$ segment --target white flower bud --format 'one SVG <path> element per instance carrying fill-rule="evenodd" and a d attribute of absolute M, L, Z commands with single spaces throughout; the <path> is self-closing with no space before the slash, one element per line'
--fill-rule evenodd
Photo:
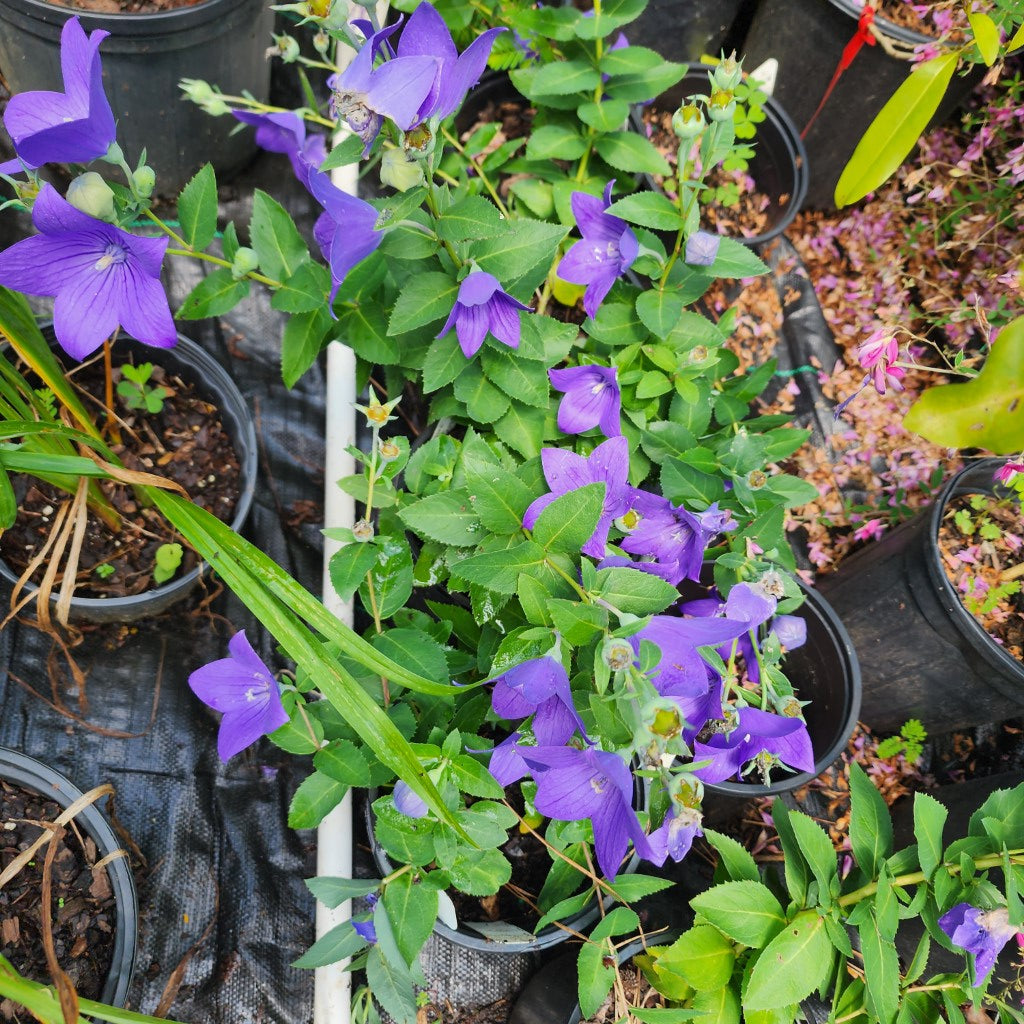
<path fill-rule="evenodd" d="M 115 218 L 113 192 L 100 175 L 93 171 L 88 171 L 76 177 L 69 185 L 66 196 L 67 201 L 78 210 L 94 218 L 112 223 Z"/>

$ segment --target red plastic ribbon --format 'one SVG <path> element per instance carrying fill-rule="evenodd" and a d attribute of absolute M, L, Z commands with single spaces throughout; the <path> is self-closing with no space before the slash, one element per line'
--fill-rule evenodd
<path fill-rule="evenodd" d="M 857 29 L 854 35 L 845 46 L 837 66 L 819 104 L 800 134 L 801 139 L 805 138 L 812 125 L 828 99 L 842 74 L 850 67 L 854 59 L 864 44 L 875 45 L 877 40 L 870 31 L 875 15 L 875 10 L 871 5 L 870 0 L 866 0 L 859 17 Z"/>

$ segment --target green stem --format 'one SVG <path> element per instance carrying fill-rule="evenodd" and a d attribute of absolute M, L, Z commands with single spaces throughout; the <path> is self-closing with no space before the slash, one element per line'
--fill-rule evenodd
<path fill-rule="evenodd" d="M 593 600 L 583 587 L 582 587 L 567 573 L 559 566 L 546 557 L 544 564 L 570 584 L 582 601 L 589 604 L 594 602 Z"/>
<path fill-rule="evenodd" d="M 222 258 L 188 248 L 168 248 L 165 252 L 169 255 L 193 258 L 206 262 L 212 263 L 222 267 L 231 268 L 233 263 Z M 283 287 L 283 283 L 256 272 L 249 272 L 244 276 L 276 289 Z"/>
<path fill-rule="evenodd" d="M 459 154 L 467 160 L 497 207 L 504 217 L 509 218 L 509 213 L 506 207 L 482 166 L 475 157 L 469 154 L 459 141 L 447 128 L 443 128 L 441 133 L 446 142 L 453 146 Z"/>

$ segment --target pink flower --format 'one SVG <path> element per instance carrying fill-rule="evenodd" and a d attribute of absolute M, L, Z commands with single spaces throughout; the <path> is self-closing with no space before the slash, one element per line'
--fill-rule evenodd
<path fill-rule="evenodd" d="M 1024 464 L 1020 463 L 1008 462 L 995 472 L 994 479 L 1005 484 L 1013 480 L 1017 473 L 1024 473 Z"/>

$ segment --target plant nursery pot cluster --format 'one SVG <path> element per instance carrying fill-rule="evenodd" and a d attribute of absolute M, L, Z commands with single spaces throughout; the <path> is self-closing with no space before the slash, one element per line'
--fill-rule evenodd
<path fill-rule="evenodd" d="M 158 362 L 168 377 L 178 377 L 193 385 L 206 407 L 215 411 L 232 446 L 237 467 L 237 497 L 227 517 L 233 529 L 240 530 L 250 511 L 255 494 L 257 459 L 254 424 L 246 402 L 231 378 L 216 361 L 194 342 L 180 336 L 175 348 L 158 350 L 129 339 L 118 340 L 115 350 L 115 361 Z M 208 567 L 190 554 L 181 571 L 166 583 L 151 586 L 141 592 L 107 596 L 73 596 L 69 617 L 71 621 L 99 623 L 124 622 L 159 614 L 187 596 L 197 585 Z M 0 558 L 0 580 L 13 587 L 21 574 L 5 559 Z M 51 610 L 56 607 L 57 595 L 55 591 L 50 597 Z M 26 590 L 38 590 L 35 583 L 27 583 Z M 155 466 L 151 472 L 159 474 L 162 468 Z"/>
<path fill-rule="evenodd" d="M 947 578 L 938 544 L 939 532 L 948 504 L 964 494 L 1006 494 L 992 479 L 1003 459 L 982 459 L 951 478 L 930 508 L 845 560 L 837 574 L 821 579 L 820 588 L 842 619 L 856 645 L 864 671 L 863 722 L 877 732 L 896 732 L 907 719 L 918 718 L 929 732 L 938 733 L 1007 719 L 1024 705 L 1024 664 L 994 640 L 962 602 L 956 586 Z"/>
<path fill-rule="evenodd" d="M 846 71 L 839 78 L 830 97 L 809 129 L 804 130 L 823 97 L 845 48 L 855 34 L 863 5 L 857 0 L 762 0 L 752 18 L 743 56 L 746 68 L 752 69 L 769 60 L 778 62 L 773 97 L 786 108 L 801 133 L 808 154 L 810 177 L 805 203 L 813 209 L 833 209 L 835 185 L 865 130 L 912 69 L 911 61 L 887 54 L 881 45 L 863 45 Z M 986 70 L 980 63 L 967 75 L 954 78 L 932 122 L 941 123 L 965 100 Z M 934 43 L 935 39 L 877 16 L 874 24 L 888 37 L 905 48 Z"/>
<path fill-rule="evenodd" d="M 270 66 L 264 55 L 271 36 L 274 12 L 261 0 L 204 0 L 193 5 L 151 13 L 100 13 L 47 3 L 42 0 L 5 0 L 0 6 L 0 70 L 10 91 L 61 90 L 59 39 L 64 22 L 76 15 L 88 33 L 101 28 L 111 34 L 102 43 L 104 87 L 117 122 L 118 140 L 130 166 L 134 167 L 143 150 L 157 174 L 157 193 L 174 196 L 204 163 L 211 161 L 222 179 L 243 167 L 257 151 L 252 133 L 231 133 L 237 122 L 229 116 L 212 117 L 195 104 L 183 101 L 178 83 L 181 78 L 197 78 L 216 83 L 225 94 L 237 95 L 246 90 L 263 102 L 269 97 Z M 120 181 L 122 173 L 111 165 L 97 164 L 96 169 Z"/>
<path fill-rule="evenodd" d="M 125 1003 L 133 971 L 137 937 L 137 901 L 131 867 L 103 814 L 92 804 L 85 805 L 72 818 L 51 866 L 53 938 L 58 964 L 69 976 L 81 995 L 120 1007 Z M 69 780 L 51 768 L 15 750 L 0 747 L 0 798 L 4 803 L 5 841 L 0 847 L 0 872 L 42 832 L 42 827 L 17 817 L 26 812 L 52 820 L 84 795 Z M 36 981 L 49 983 L 41 936 L 40 888 L 46 847 L 42 847 L 27 866 L 11 878 L 0 892 L 0 950 L 21 972 Z"/>

